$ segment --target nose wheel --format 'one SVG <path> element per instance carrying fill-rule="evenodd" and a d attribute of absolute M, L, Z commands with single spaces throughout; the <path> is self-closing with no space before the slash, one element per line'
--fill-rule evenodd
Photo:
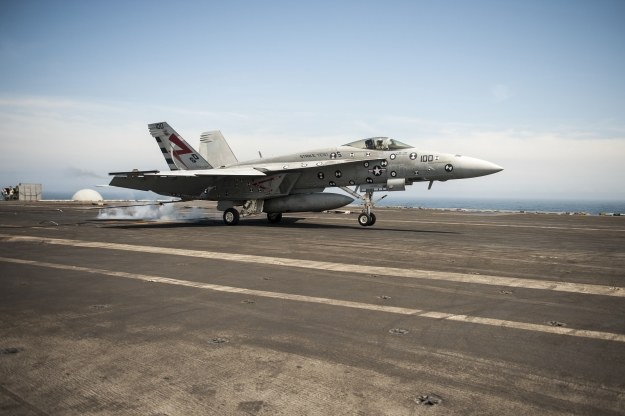
<path fill-rule="evenodd" d="M 368 214 L 364 212 L 359 215 L 358 220 L 359 224 L 362 226 L 370 226 L 374 225 L 376 221 L 376 217 L 374 213 L 372 213 Z"/>

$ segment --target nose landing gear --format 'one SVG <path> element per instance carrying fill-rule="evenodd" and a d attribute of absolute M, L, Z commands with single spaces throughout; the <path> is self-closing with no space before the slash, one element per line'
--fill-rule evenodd
<path fill-rule="evenodd" d="M 368 213 L 362 212 L 358 217 L 358 221 L 361 226 L 370 226 L 374 225 L 376 221 L 376 217 L 374 213 L 366 214 Z"/>
<path fill-rule="evenodd" d="M 375 224 L 376 220 L 376 216 L 372 211 L 374 204 L 372 200 L 373 193 L 373 189 L 366 189 L 362 196 L 358 191 L 358 186 L 353 190 L 347 187 L 340 187 L 340 188 L 354 197 L 363 200 L 364 204 L 363 211 L 358 217 L 358 223 L 362 226 L 371 226 Z M 386 197 L 385 195 L 378 199 L 378 201 Z"/>

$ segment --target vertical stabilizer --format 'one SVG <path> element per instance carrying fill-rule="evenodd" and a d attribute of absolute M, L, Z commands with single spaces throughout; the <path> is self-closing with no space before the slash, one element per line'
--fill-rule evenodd
<path fill-rule="evenodd" d="M 220 131 L 209 131 L 201 134 L 199 152 L 212 166 L 217 167 L 224 166 L 237 163 L 237 159 Z"/>
<path fill-rule="evenodd" d="M 168 165 L 171 170 L 186 170 L 209 169 L 213 167 L 176 132 L 165 122 L 148 124 L 150 134 L 155 138 Z"/>

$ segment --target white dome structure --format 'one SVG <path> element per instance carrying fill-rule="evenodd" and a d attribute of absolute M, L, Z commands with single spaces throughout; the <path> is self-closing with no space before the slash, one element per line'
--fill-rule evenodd
<path fill-rule="evenodd" d="M 89 189 L 83 189 L 78 191 L 73 195 L 72 200 L 76 201 L 85 202 L 93 202 L 102 201 L 103 198 L 97 191 Z"/>

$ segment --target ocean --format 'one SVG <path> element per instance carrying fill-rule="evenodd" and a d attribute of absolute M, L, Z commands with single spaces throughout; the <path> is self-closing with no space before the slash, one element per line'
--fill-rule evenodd
<path fill-rule="evenodd" d="M 432 198 L 388 197 L 378 203 L 379 206 L 388 206 L 415 207 L 441 209 L 457 209 L 481 211 L 528 212 L 563 213 L 585 213 L 590 215 L 609 214 L 625 214 L 625 201 L 591 200 L 541 199 L 483 198 Z"/>
<path fill-rule="evenodd" d="M 625 200 L 594 200 L 582 199 L 578 200 L 566 199 L 490 198 L 478 198 L 460 197 L 456 198 L 442 197 L 418 197 L 388 194 L 390 195 L 376 204 L 377 206 L 460 210 L 481 211 L 525 212 L 568 213 L 585 213 L 590 215 L 609 214 L 620 214 L 625 215 Z M 104 188 L 97 189 L 104 199 L 121 200 L 166 200 L 169 198 L 146 192 L 121 191 Z M 68 200 L 72 198 L 73 193 L 48 191 L 44 189 L 43 196 L 44 200 Z"/>

